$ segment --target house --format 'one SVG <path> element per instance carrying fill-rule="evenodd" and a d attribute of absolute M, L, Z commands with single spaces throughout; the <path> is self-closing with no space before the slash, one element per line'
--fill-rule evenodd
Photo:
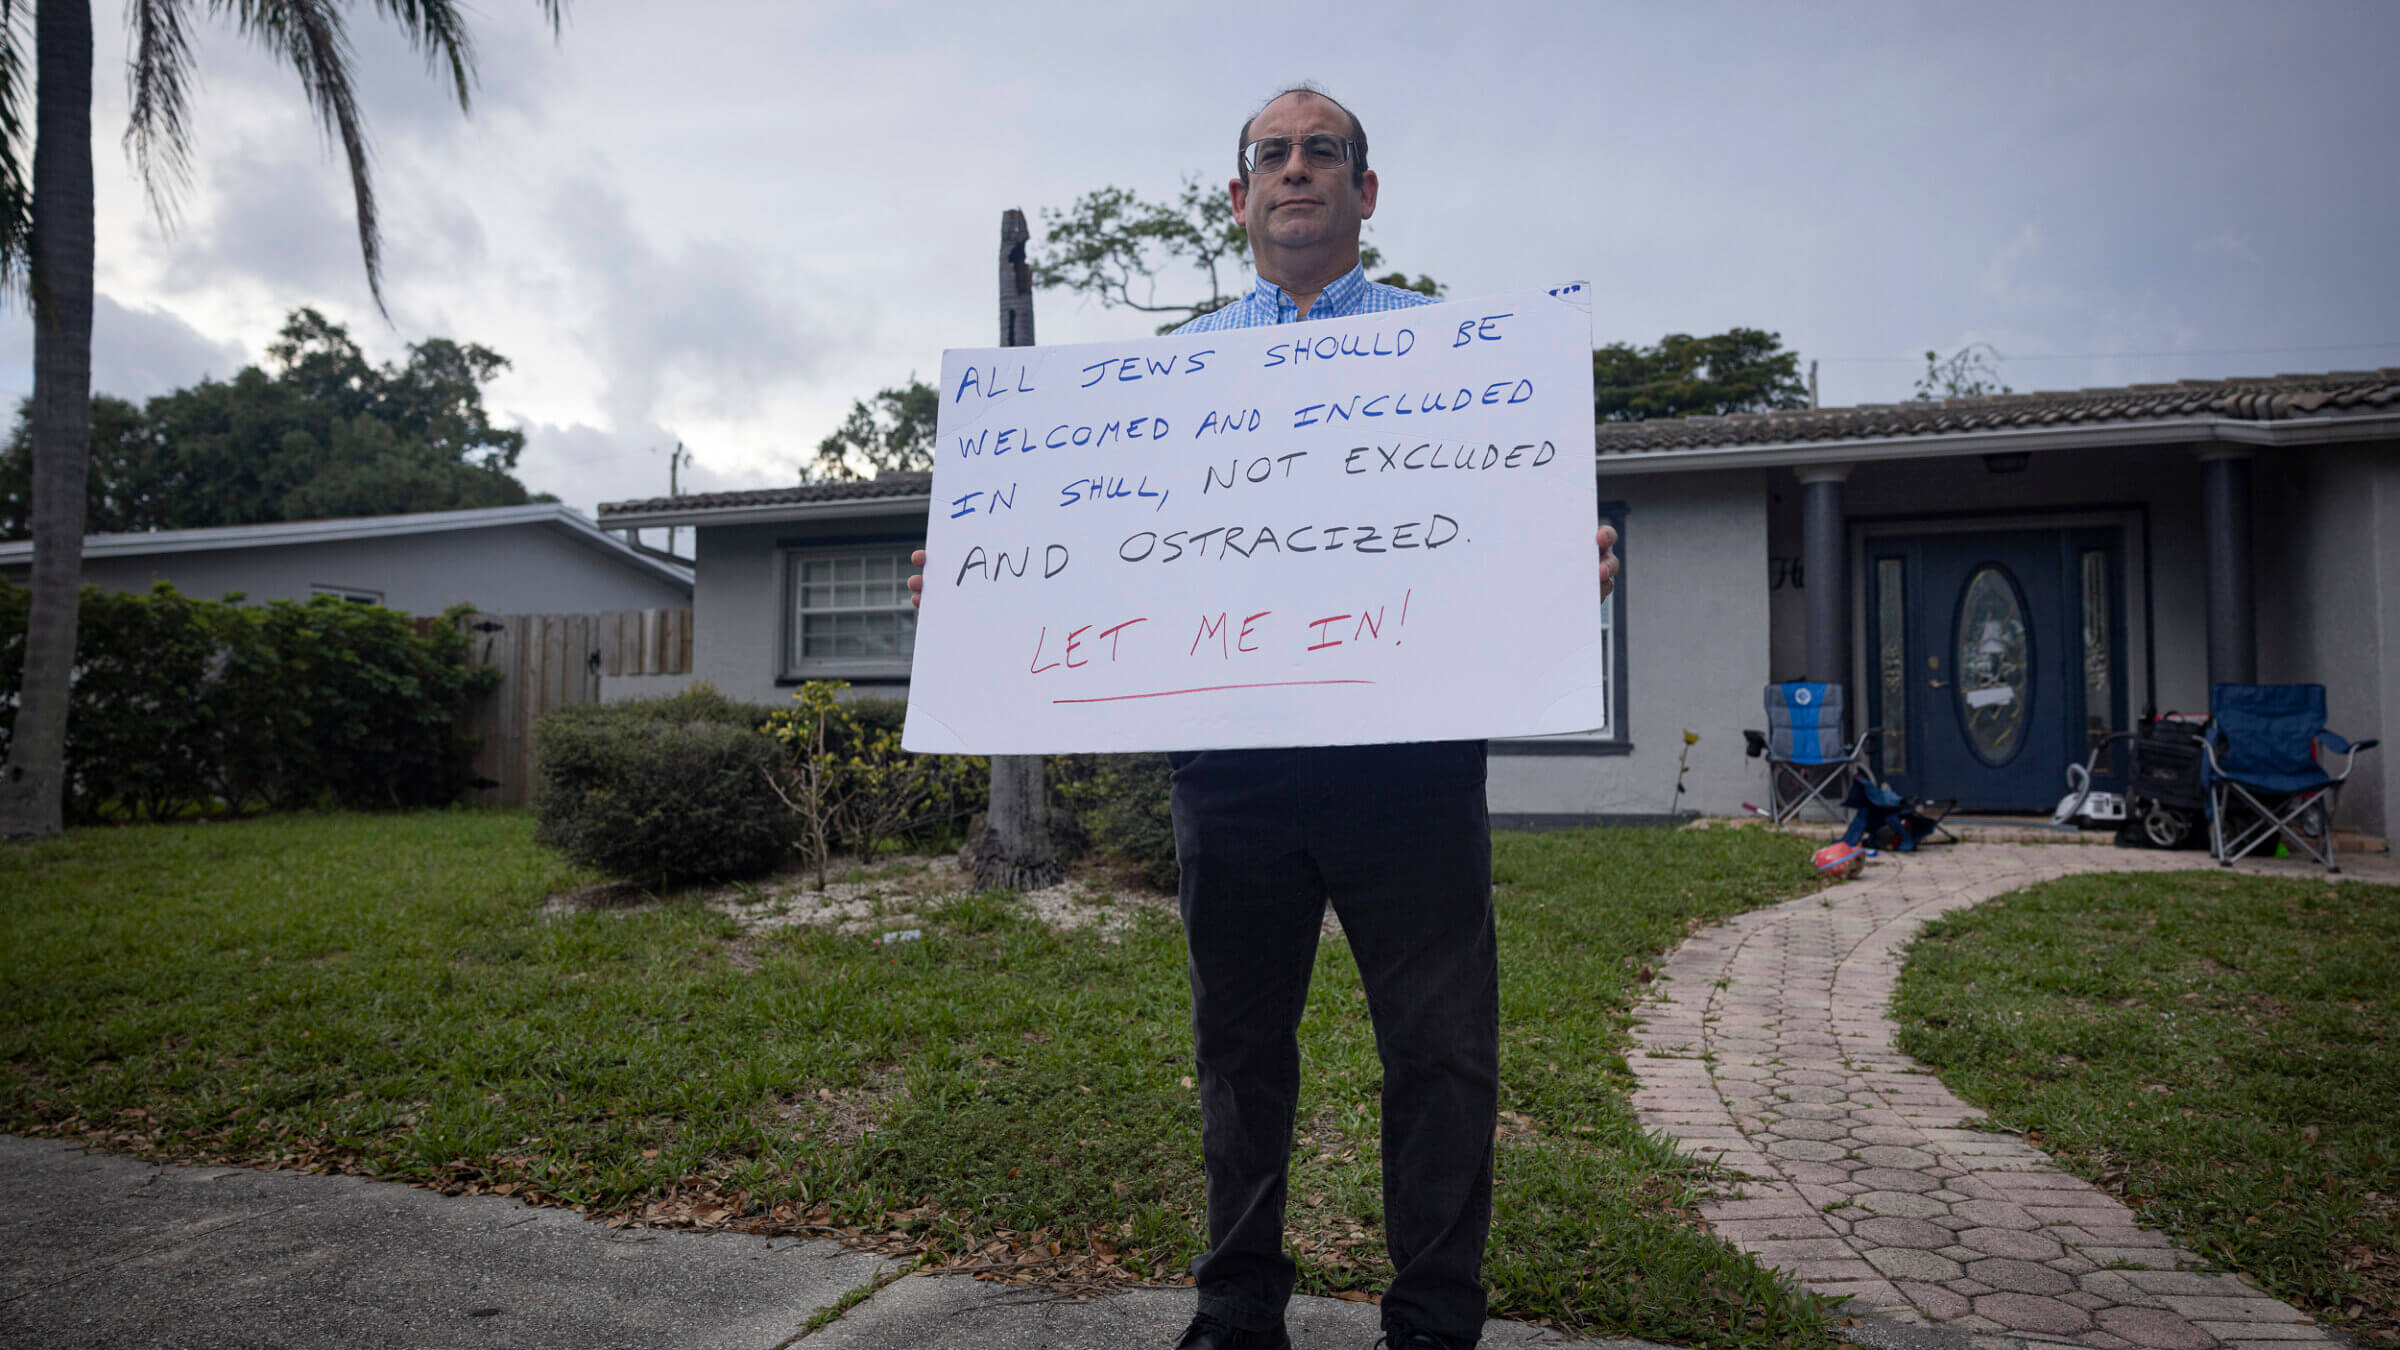
<path fill-rule="evenodd" d="M 631 545 L 564 504 L 540 503 L 485 509 L 86 536 L 82 566 L 85 584 L 118 591 L 146 591 L 162 579 L 189 596 L 212 599 L 236 591 L 253 602 L 330 595 L 418 614 L 434 614 L 462 602 L 488 612 L 548 614 L 687 606 L 693 593 L 690 568 Z M 22 587 L 31 571 L 31 543 L 0 543 L 0 578 Z"/>
<path fill-rule="evenodd" d="M 1489 792 L 1495 823 L 1522 825 L 1655 818 L 1669 810 L 1680 774 L 1684 808 L 1729 815 L 1766 798 L 1764 766 L 1743 756 L 1742 728 L 1763 726 L 1762 687 L 1772 680 L 1821 679 L 1847 686 L 1853 726 L 1881 729 L 1880 770 L 1903 788 L 1979 810 L 2047 811 L 2095 736 L 2130 727 L 2145 710 L 2205 710 L 2211 682 L 2320 682 L 2328 687 L 2333 727 L 2357 739 L 2400 730 L 2400 370 L 2155 385 L 1599 426 L 1596 439 L 1601 515 L 1618 525 L 1626 572 L 1608 613 L 1613 723 L 1600 735 L 1494 743 Z M 604 504 L 598 521 L 609 530 L 688 524 L 696 529 L 695 674 L 735 696 L 773 700 L 807 677 L 838 677 L 879 692 L 904 693 L 914 620 L 903 584 L 930 505 L 925 476 Z M 2336 823 L 2382 839 L 2400 796 L 2400 753 L 2363 758 Z"/>

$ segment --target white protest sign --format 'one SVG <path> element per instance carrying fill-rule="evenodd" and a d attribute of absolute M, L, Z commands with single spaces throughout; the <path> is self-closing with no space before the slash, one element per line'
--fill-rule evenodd
<path fill-rule="evenodd" d="M 946 352 L 925 569 L 903 743 L 915 752 L 1010 754 L 1355 744 L 1589 731 L 1605 723 L 1597 556 L 1589 287 L 1580 284 L 1483 301 L 1443 303 L 1344 319 L 1100 344 Z"/>

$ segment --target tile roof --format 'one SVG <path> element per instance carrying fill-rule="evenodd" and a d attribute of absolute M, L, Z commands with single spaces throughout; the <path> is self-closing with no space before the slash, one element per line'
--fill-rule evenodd
<path fill-rule="evenodd" d="M 2400 367 L 2377 370 L 2210 380 L 1821 409 L 1601 423 L 1595 432 L 1601 456 L 1706 448 L 1885 439 L 2098 424 L 2155 422 L 2204 417 L 2258 422 L 2349 414 L 2400 414 Z M 929 496 L 930 473 L 884 473 L 874 479 L 600 503 L 599 521 L 660 512 L 695 512 Z"/>
<path fill-rule="evenodd" d="M 1817 441 L 1840 441 L 2208 417 L 2252 421 L 2400 411 L 2400 367 L 2374 371 L 2239 378 L 1793 411 L 1601 423 L 1596 432 L 1600 455 Z"/>
<path fill-rule="evenodd" d="M 689 495 L 604 503 L 598 506 L 599 518 L 665 511 L 700 511 L 852 500 L 866 500 L 929 495 L 931 473 L 885 473 L 871 480 L 801 484 L 776 488 Z"/>

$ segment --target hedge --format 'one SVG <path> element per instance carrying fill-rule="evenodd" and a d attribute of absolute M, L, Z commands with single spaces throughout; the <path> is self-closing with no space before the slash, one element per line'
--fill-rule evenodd
<path fill-rule="evenodd" d="M 987 779 L 979 758 L 911 755 L 897 744 L 906 704 L 884 699 L 841 700 L 839 681 L 805 685 L 791 704 L 772 706 L 731 700 L 706 684 L 660 699 L 562 708 L 546 715 L 536 727 L 536 762 L 542 785 L 536 838 L 579 864 L 645 885 L 664 886 L 759 876 L 794 858 L 821 864 L 836 850 L 871 855 L 892 841 L 923 846 L 951 836 L 984 801 Z"/>
<path fill-rule="evenodd" d="M 655 716 L 636 705 L 592 705 L 545 716 L 535 725 L 536 759 L 541 785 L 535 840 L 586 867 L 654 887 L 763 875 L 788 859 L 799 836 L 799 824 L 770 781 L 783 759 L 778 744 L 749 726 L 704 716 Z"/>
<path fill-rule="evenodd" d="M 498 678 L 494 671 L 466 666 L 467 640 L 446 622 L 421 635 L 406 614 L 329 597 L 255 605 L 190 599 L 162 581 L 149 595 L 85 589 L 80 601 L 76 668 L 68 718 L 65 807 L 71 819 L 144 818 L 321 804 L 357 808 L 422 806 L 450 802 L 467 786 L 474 745 L 455 731 L 468 702 Z M 24 656 L 29 592 L 0 582 L 0 754 L 13 735 Z"/>
<path fill-rule="evenodd" d="M 1169 799 L 1172 770 L 1164 753 L 1056 755 L 1049 760 L 1047 777 L 1052 798 L 1072 819 L 1084 845 L 1101 858 L 1160 890 L 1176 890 L 1180 878 Z"/>

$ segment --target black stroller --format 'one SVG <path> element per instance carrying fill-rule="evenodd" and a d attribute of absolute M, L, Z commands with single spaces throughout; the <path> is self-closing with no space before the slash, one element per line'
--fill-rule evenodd
<path fill-rule="evenodd" d="M 2135 731 L 2111 734 L 2094 747 L 2085 764 L 2068 768 L 2070 792 L 2052 819 L 2060 824 L 2072 819 L 2117 823 L 2117 846 L 2174 849 L 2205 847 L 2208 804 L 2203 743 L 2208 719 L 2172 713 L 2145 716 Z M 2123 777 L 2123 793 L 2113 793 L 2098 787 L 2101 758 L 2119 743 L 2130 743 L 2130 765 Z"/>

